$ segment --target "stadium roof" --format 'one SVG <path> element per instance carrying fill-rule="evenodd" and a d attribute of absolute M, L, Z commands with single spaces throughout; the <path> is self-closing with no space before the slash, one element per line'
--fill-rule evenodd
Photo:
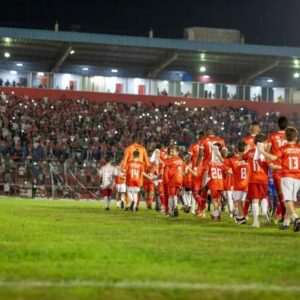
<path fill-rule="evenodd" d="M 19 62 L 24 63 L 24 70 L 57 71 L 82 74 L 82 66 L 89 66 L 89 75 L 108 75 L 103 73 L 106 69 L 108 73 L 111 68 L 116 68 L 121 71 L 117 76 L 148 77 L 156 77 L 162 72 L 170 71 L 177 72 L 188 72 L 194 75 L 200 75 L 200 66 L 205 65 L 208 74 L 229 81 L 247 83 L 259 77 L 270 77 L 279 82 L 289 84 L 293 84 L 293 73 L 300 69 L 300 48 L 264 46 L 241 44 L 222 44 L 197 41 L 190 41 L 182 39 L 166 39 L 126 36 L 72 32 L 58 32 L 46 30 L 21 29 L 17 28 L 0 28 L 2 58 L 0 62 L 0 68 L 13 69 L 14 63 Z M 10 51 L 11 58 L 4 58 L 4 52 Z M 74 55 L 70 55 L 70 49 L 76 50 Z"/>

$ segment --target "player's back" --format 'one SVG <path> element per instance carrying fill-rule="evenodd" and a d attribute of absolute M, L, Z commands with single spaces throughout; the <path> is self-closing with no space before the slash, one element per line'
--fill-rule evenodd
<path fill-rule="evenodd" d="M 170 157 L 166 162 L 166 170 L 165 168 L 166 175 L 168 179 L 168 184 L 177 186 L 178 185 L 182 185 L 184 174 L 185 168 L 186 166 L 182 159 L 178 157 Z"/>
<path fill-rule="evenodd" d="M 131 161 L 127 164 L 126 171 L 126 182 L 127 186 L 140 187 L 142 184 L 142 176 L 144 168 L 143 163 L 139 161 Z"/>
<path fill-rule="evenodd" d="M 282 163 L 282 177 L 289 177 L 300 180 L 300 145 L 298 144 L 287 144 L 283 146 L 278 150 L 277 154 L 277 156 L 279 152 L 282 160 L 281 165 Z"/>
<path fill-rule="evenodd" d="M 255 154 L 256 150 L 252 149 L 243 156 L 243 158 L 249 162 L 251 171 L 250 173 L 250 177 L 249 182 L 252 183 L 264 183 L 264 184 L 268 182 L 268 163 L 265 161 L 261 159 L 255 159 Z"/>
<path fill-rule="evenodd" d="M 225 147 L 225 143 L 223 139 L 217 136 L 213 135 L 208 135 L 200 140 L 199 143 L 199 147 L 203 149 L 204 153 L 203 154 L 203 160 L 206 162 L 204 163 L 211 162 L 212 158 L 212 149 L 214 144 L 219 143 L 223 148 Z"/>
<path fill-rule="evenodd" d="M 287 142 L 284 131 L 277 131 L 277 132 L 270 134 L 268 138 L 268 143 L 271 147 L 271 154 L 275 154 L 279 149 L 280 147 L 284 146 Z"/>
<path fill-rule="evenodd" d="M 255 136 L 256 136 L 255 134 L 251 134 L 251 135 L 244 137 L 243 140 L 244 143 L 247 144 L 248 147 L 250 147 L 250 149 L 255 149 L 256 147 L 255 143 L 254 142 Z"/>
<path fill-rule="evenodd" d="M 233 187 L 234 191 L 247 191 L 251 172 L 250 164 L 248 161 L 236 159 L 237 160 L 231 161 L 231 166 L 233 173 Z"/>
<path fill-rule="evenodd" d="M 210 190 L 224 190 L 224 179 L 223 175 L 224 169 L 224 164 L 220 162 L 216 161 L 208 164 L 208 174 L 210 178 L 210 181 L 208 182 L 208 186 Z"/>
<path fill-rule="evenodd" d="M 100 170 L 100 174 L 102 177 L 102 182 L 103 188 L 112 188 L 114 185 L 115 177 L 117 173 L 117 169 L 113 166 L 110 164 L 105 164 Z"/>
<path fill-rule="evenodd" d="M 148 157 L 146 150 L 144 146 L 136 143 L 132 144 L 125 149 L 124 160 L 122 164 L 123 167 L 126 168 L 126 166 L 129 162 L 133 160 L 133 154 L 136 150 L 137 151 L 140 153 L 138 160 L 139 161 L 145 164 L 145 167 L 149 166 L 149 162 Z"/>

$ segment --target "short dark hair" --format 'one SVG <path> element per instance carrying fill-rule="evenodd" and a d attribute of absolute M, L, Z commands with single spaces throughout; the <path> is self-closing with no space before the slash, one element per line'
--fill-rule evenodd
<path fill-rule="evenodd" d="M 199 131 L 197 135 L 198 135 L 198 139 L 200 139 L 206 136 L 206 132 L 204 130 L 200 130 L 202 131 Z"/>
<path fill-rule="evenodd" d="M 179 147 L 176 145 L 172 145 L 170 148 L 171 151 L 172 149 L 177 151 L 179 154 Z"/>
<path fill-rule="evenodd" d="M 133 153 L 133 157 L 135 158 L 139 158 L 140 154 L 141 153 L 137 150 L 136 149 Z"/>
<path fill-rule="evenodd" d="M 285 130 L 287 128 L 288 124 L 288 119 L 284 116 L 283 116 L 279 118 L 277 122 L 278 124 L 279 129 L 281 130 Z"/>
<path fill-rule="evenodd" d="M 241 141 L 237 143 L 235 149 L 236 147 L 236 150 L 240 153 L 241 153 L 245 152 L 247 144 L 245 142 Z"/>
<path fill-rule="evenodd" d="M 256 135 L 254 139 L 255 146 L 257 143 L 262 143 L 266 141 L 267 139 L 267 135 L 263 134 L 264 133 L 260 133 Z"/>
<path fill-rule="evenodd" d="M 298 136 L 298 132 L 296 128 L 291 126 L 290 126 L 285 129 L 285 135 L 288 142 L 291 142 L 295 140 Z"/>
<path fill-rule="evenodd" d="M 257 121 L 253 121 L 251 124 L 251 126 L 259 126 L 259 122 Z"/>
<path fill-rule="evenodd" d="M 110 162 L 113 161 L 114 157 L 112 153 L 108 153 L 110 154 L 106 154 L 105 159 L 106 162 Z"/>

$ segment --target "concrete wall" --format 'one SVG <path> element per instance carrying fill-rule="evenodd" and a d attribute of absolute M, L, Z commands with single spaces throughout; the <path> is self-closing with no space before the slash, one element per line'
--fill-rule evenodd
<path fill-rule="evenodd" d="M 188 40 L 205 41 L 209 42 L 226 43 L 241 43 L 241 32 L 237 30 L 223 29 L 208 28 L 202 27 L 190 27 L 184 29 L 184 38 Z"/>

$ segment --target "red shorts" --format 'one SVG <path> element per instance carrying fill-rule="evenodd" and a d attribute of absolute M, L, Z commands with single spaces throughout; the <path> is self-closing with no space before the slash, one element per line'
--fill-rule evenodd
<path fill-rule="evenodd" d="M 112 189 L 107 188 L 102 190 L 102 194 L 104 197 L 108 196 L 106 197 L 110 197 L 112 193 Z"/>
<path fill-rule="evenodd" d="M 151 183 L 145 184 L 145 182 L 143 187 L 145 192 L 152 193 L 154 193 L 155 192 L 155 188 L 153 183 Z"/>
<path fill-rule="evenodd" d="M 222 195 L 222 191 L 218 190 L 211 190 L 210 192 L 212 199 L 220 199 Z"/>
<path fill-rule="evenodd" d="M 192 190 L 196 191 L 200 191 L 201 190 L 201 186 L 202 178 L 198 177 L 193 177 L 192 186 Z"/>
<path fill-rule="evenodd" d="M 258 183 L 249 183 L 248 189 L 248 193 L 247 198 L 251 200 L 256 199 L 262 199 L 267 198 L 268 192 L 268 184 Z"/>
<path fill-rule="evenodd" d="M 178 186 L 168 186 L 168 196 L 173 197 L 173 196 L 177 196 L 178 195 L 180 191 L 180 187 Z"/>

